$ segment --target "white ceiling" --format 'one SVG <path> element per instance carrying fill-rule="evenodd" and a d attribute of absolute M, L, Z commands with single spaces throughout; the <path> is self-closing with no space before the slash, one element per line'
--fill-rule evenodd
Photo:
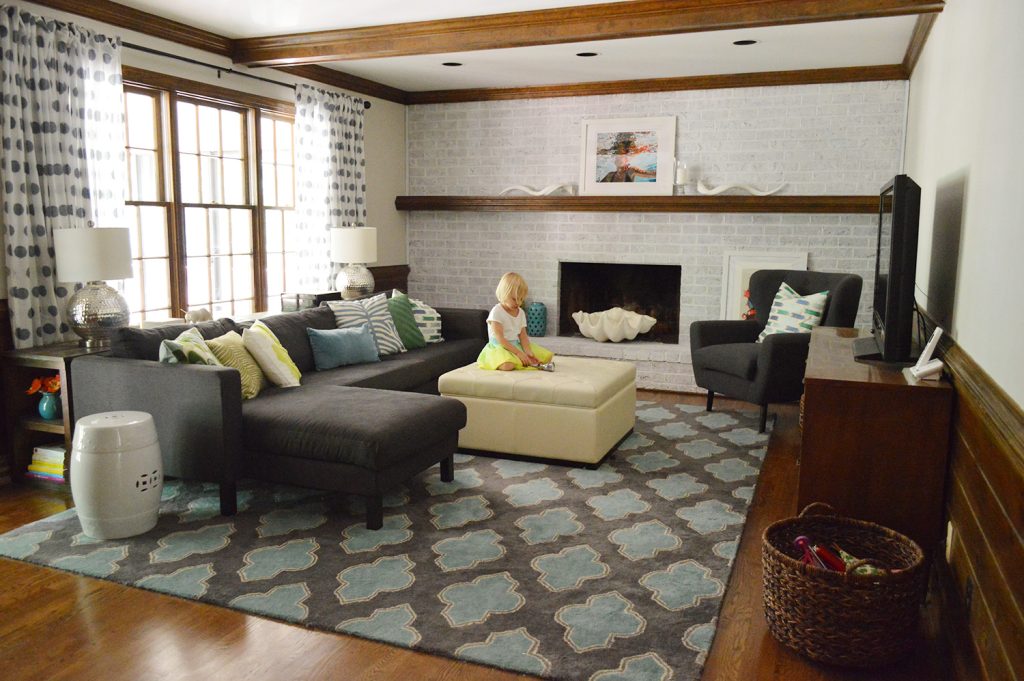
<path fill-rule="evenodd" d="M 409 91 L 490 87 L 515 87 L 601 81 L 892 64 L 901 63 L 916 22 L 915 15 L 862 20 L 793 25 L 518 48 L 348 61 L 323 65 Z M 760 41 L 752 46 L 733 46 L 733 40 L 754 39 Z M 597 57 L 579 58 L 577 52 L 598 52 Z M 462 67 L 444 67 L 442 62 L 462 62 Z"/>
<path fill-rule="evenodd" d="M 571 83 L 894 64 L 901 64 L 915 26 L 916 15 L 815 23 L 492 50 L 334 62 L 325 66 L 408 91 L 539 86 Z M 600 4 L 591 0 L 364 0 L 246 0 L 118 0 L 123 4 L 232 38 L 240 38 L 450 18 L 561 7 Z M 738 47 L 731 43 L 740 39 L 758 39 L 756 46 Z M 599 52 L 596 58 L 578 58 L 576 52 Z M 443 67 L 445 61 L 462 62 L 462 67 Z"/>
<path fill-rule="evenodd" d="M 281 34 L 443 19 L 584 5 L 602 4 L 613 0 L 442 0 L 329 0 L 217 0 L 117 0 L 122 4 L 231 38 L 244 38 Z"/>

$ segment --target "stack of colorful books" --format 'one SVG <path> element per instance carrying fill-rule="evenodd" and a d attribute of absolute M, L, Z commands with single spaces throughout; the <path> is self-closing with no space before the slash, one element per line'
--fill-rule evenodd
<path fill-rule="evenodd" d="M 64 472 L 65 448 L 61 445 L 42 445 L 34 448 L 31 463 L 26 474 L 30 478 L 61 484 L 65 483 Z"/>

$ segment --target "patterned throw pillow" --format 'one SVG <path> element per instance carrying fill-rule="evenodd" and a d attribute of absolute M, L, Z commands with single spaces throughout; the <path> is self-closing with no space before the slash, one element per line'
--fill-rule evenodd
<path fill-rule="evenodd" d="M 243 399 L 251 399 L 257 396 L 263 387 L 265 378 L 257 362 L 245 348 L 242 337 L 236 332 L 232 331 L 215 339 L 206 342 L 209 347 L 224 366 L 235 368 L 241 375 L 241 389 Z"/>
<path fill-rule="evenodd" d="M 251 328 L 243 330 L 242 337 L 245 348 L 254 358 L 269 381 L 280 387 L 296 387 L 300 385 L 301 373 L 282 344 L 270 328 L 260 321 L 256 321 Z"/>
<path fill-rule="evenodd" d="M 426 342 L 416 323 L 413 310 L 413 306 L 406 294 L 395 289 L 387 302 L 389 310 L 403 344 L 408 350 L 426 347 Z"/>
<path fill-rule="evenodd" d="M 207 345 L 198 329 L 191 328 L 181 333 L 175 340 L 162 340 L 159 350 L 159 361 L 163 363 L 176 364 L 190 364 L 219 366 L 221 363 Z"/>
<path fill-rule="evenodd" d="M 386 294 L 381 294 L 369 298 L 350 301 L 325 301 L 323 304 L 328 306 L 334 312 L 337 328 L 349 328 L 368 323 L 377 345 L 379 355 L 383 356 L 406 351 L 390 314 L 386 300 Z"/>
<path fill-rule="evenodd" d="M 765 328 L 759 336 L 756 342 L 762 342 L 767 336 L 779 333 L 810 333 L 813 328 L 821 323 L 823 316 L 823 311 L 827 303 L 829 291 L 825 291 L 805 296 L 801 296 L 783 281 L 774 299 Z"/>
<path fill-rule="evenodd" d="M 444 340 L 441 334 L 441 318 L 435 309 L 418 300 L 409 298 L 413 308 L 414 317 L 421 333 L 428 344 L 441 342 Z"/>

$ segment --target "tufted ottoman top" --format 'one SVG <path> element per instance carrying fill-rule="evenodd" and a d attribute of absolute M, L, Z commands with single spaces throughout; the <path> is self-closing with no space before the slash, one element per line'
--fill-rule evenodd
<path fill-rule="evenodd" d="M 636 367 L 629 362 L 578 357 L 556 356 L 554 373 L 534 370 L 500 371 L 479 369 L 475 364 L 459 368 L 442 375 L 437 383 L 441 395 L 484 398 L 516 402 L 548 404 L 586 408 L 597 408 L 624 388 L 635 383 Z"/>

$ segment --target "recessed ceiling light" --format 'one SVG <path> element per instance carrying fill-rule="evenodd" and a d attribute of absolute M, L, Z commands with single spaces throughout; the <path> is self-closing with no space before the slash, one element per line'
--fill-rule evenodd
<path fill-rule="evenodd" d="M 749 39 L 744 39 L 742 40 L 737 40 L 733 42 L 733 45 L 740 46 L 746 46 L 755 44 L 760 41 Z"/>
<path fill-rule="evenodd" d="M 462 63 L 458 62 L 445 62 L 441 65 L 448 67 L 459 67 L 463 65 Z"/>
<path fill-rule="evenodd" d="M 594 52 L 580 52 L 575 54 L 577 55 L 575 56 L 582 57 L 593 57 L 598 56 L 598 53 Z"/>

